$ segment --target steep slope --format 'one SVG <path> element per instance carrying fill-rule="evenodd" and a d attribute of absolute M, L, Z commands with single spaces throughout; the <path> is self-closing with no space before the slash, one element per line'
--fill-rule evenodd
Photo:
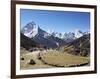
<path fill-rule="evenodd" d="M 67 43 L 71 42 L 76 39 L 75 34 L 72 32 L 68 32 L 70 33 L 64 33 L 63 38 L 61 38 L 67 42 Z"/>
<path fill-rule="evenodd" d="M 39 44 L 27 37 L 21 33 L 21 39 L 20 44 L 21 42 L 21 47 L 22 47 L 28 50 L 29 49 L 34 47 L 38 47 L 39 45 Z"/>
<path fill-rule="evenodd" d="M 77 39 L 72 42 L 68 43 L 66 47 L 64 48 L 66 52 L 67 51 L 69 52 L 67 53 L 75 54 L 75 55 L 88 56 L 90 55 L 90 34 L 86 34 L 88 35 L 83 35 L 83 36 Z"/>
<path fill-rule="evenodd" d="M 52 35 L 43 30 L 37 25 L 33 22 L 28 23 L 22 30 L 22 33 L 26 36 L 30 38 L 38 43 L 43 45 L 47 47 L 54 48 L 55 48 L 62 45 L 66 44 L 67 43 L 63 40 L 57 37 L 55 37 Z"/>
<path fill-rule="evenodd" d="M 84 34 L 85 33 L 80 30 L 76 30 L 74 34 L 75 34 L 75 38 L 79 38 L 84 35 Z"/>

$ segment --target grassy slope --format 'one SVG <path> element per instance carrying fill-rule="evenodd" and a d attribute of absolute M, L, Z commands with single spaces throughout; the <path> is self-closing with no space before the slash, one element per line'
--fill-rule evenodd
<path fill-rule="evenodd" d="M 72 42 L 68 43 L 65 47 L 63 47 L 65 52 L 67 52 L 74 55 L 87 56 L 91 55 L 90 54 L 90 35 L 88 34 L 89 35 L 85 35 L 77 39 Z"/>

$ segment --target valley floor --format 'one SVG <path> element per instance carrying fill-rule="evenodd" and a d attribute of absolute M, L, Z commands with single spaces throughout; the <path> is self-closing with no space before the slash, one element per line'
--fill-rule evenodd
<path fill-rule="evenodd" d="M 20 65 L 20 69 L 33 69 L 44 68 L 59 67 L 73 67 L 84 66 L 88 66 L 89 64 L 89 59 L 90 61 L 89 57 L 85 57 L 73 55 L 66 53 L 59 52 L 54 50 L 36 51 L 31 52 L 27 51 L 27 53 L 24 49 L 24 52 L 21 48 L 21 51 L 24 53 L 21 53 L 20 59 L 21 57 Z M 34 61 L 31 61 L 32 60 Z"/>

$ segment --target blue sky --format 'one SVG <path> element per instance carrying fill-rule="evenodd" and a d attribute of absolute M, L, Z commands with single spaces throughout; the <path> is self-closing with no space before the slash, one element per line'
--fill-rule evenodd
<path fill-rule="evenodd" d="M 22 9 L 20 10 L 21 16 L 20 15 L 21 19 L 21 28 L 23 27 L 28 23 L 32 21 L 33 21 L 41 27 L 39 28 L 41 28 L 46 31 L 50 30 L 54 30 L 54 31 L 63 33 L 64 32 L 72 32 L 78 29 L 84 31 L 88 31 L 90 28 L 90 13 L 86 12 L 77 12 L 61 11 L 56 11 L 44 10 L 40 10 L 26 9 Z"/>

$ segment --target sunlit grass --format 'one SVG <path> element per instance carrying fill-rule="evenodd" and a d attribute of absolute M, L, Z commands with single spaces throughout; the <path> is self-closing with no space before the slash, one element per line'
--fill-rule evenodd
<path fill-rule="evenodd" d="M 67 65 L 65 66 L 74 65 L 78 65 L 82 64 L 87 63 L 89 62 L 89 58 L 87 57 L 85 57 L 73 55 L 66 53 L 60 52 L 55 50 L 53 51 L 49 51 L 46 53 L 41 55 L 43 61 L 48 64 L 62 66 Z"/>
<path fill-rule="evenodd" d="M 69 54 L 67 52 L 63 52 L 63 50 L 59 50 L 61 51 L 51 49 L 46 51 L 47 50 L 42 51 L 38 51 L 40 50 L 36 51 L 30 52 L 24 49 L 21 49 L 21 52 L 20 56 L 21 54 L 20 58 L 24 58 L 24 60 L 21 60 L 20 63 L 20 68 L 23 69 L 31 69 L 44 68 L 59 67 L 63 66 L 64 67 L 68 67 L 74 65 L 78 65 L 82 64 L 87 63 L 91 60 L 90 59 L 89 57 L 85 57 Z M 30 65 L 29 62 L 31 59 L 34 60 L 35 64 L 34 65 Z M 41 57 L 40 59 L 38 58 Z"/>

